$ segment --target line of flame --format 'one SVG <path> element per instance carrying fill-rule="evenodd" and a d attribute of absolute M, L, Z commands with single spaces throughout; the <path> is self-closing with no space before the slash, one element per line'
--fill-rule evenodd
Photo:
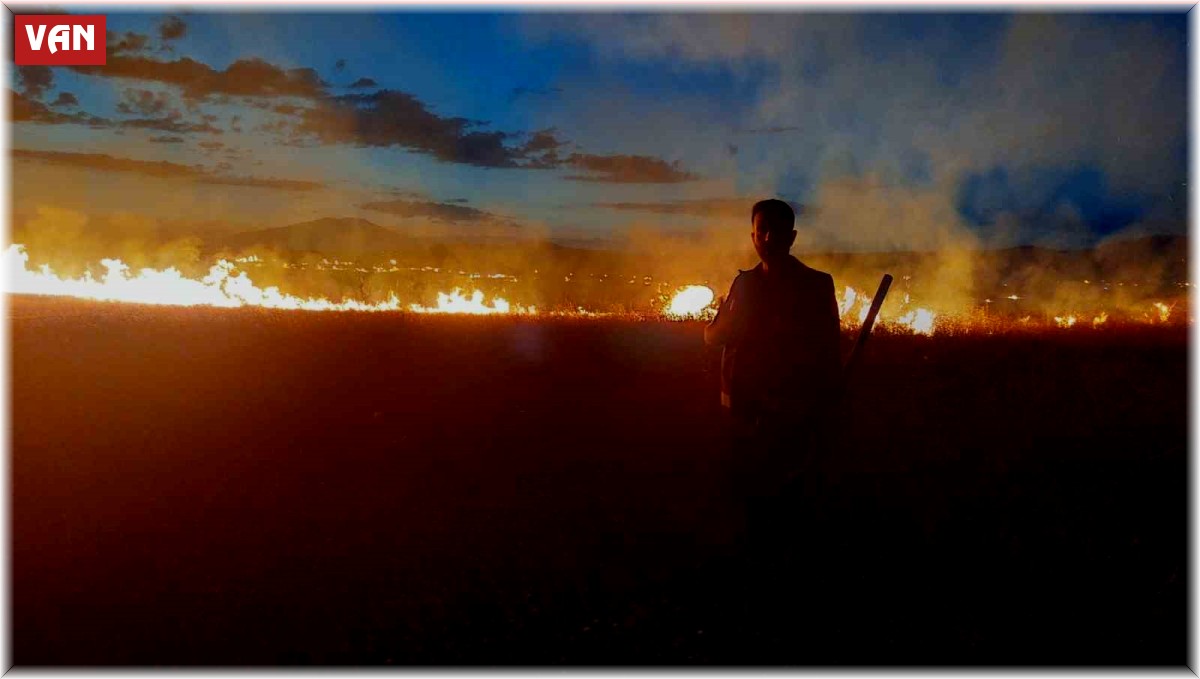
<path fill-rule="evenodd" d="M 202 279 L 189 279 L 174 267 L 163 270 L 143 269 L 136 272 L 119 259 L 105 259 L 100 262 L 107 272 L 97 278 L 88 273 L 73 279 L 59 276 L 47 264 L 30 270 L 28 256 L 23 245 L 13 244 L 0 257 L 3 293 L 66 296 L 85 299 L 162 305 L 232 307 L 252 306 L 288 310 L 442 313 L 482 314 L 539 314 L 537 307 L 515 305 L 499 297 L 486 304 L 484 294 L 476 289 L 469 296 L 460 289 L 438 294 L 436 307 L 403 303 L 393 294 L 381 302 L 364 302 L 356 300 L 333 301 L 317 297 L 300 297 L 284 293 L 277 287 L 260 287 L 228 260 L 219 260 Z M 659 310 L 664 317 L 677 320 L 711 318 L 715 311 L 713 290 L 701 284 L 681 287 Z M 929 309 L 911 306 L 909 295 L 905 294 L 899 305 L 886 305 L 879 319 L 883 327 L 902 328 L 917 334 L 932 335 L 941 318 Z M 850 327 L 865 320 L 872 300 L 868 295 L 847 286 L 837 303 L 843 325 Z M 1148 322 L 1168 323 L 1175 305 L 1153 302 L 1154 314 L 1144 314 Z M 550 316 L 606 317 L 611 314 L 580 309 L 576 311 L 549 311 Z M 1074 327 L 1078 318 L 1073 314 L 1054 317 L 1055 325 L 1065 328 Z M 974 324 L 964 317 L 946 317 L 950 328 Z M 1091 328 L 1099 328 L 1108 322 L 1108 313 L 1102 312 L 1091 320 Z M 1030 319 L 1026 316 L 1019 322 L 1026 325 Z"/>

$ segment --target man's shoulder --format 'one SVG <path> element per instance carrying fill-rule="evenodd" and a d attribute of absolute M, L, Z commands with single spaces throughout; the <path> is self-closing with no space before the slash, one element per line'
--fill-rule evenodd
<path fill-rule="evenodd" d="M 756 266 L 745 270 L 739 269 L 737 274 L 734 279 L 733 284 L 734 289 L 752 283 L 760 278 L 762 273 L 762 267 L 761 263 Z"/>
<path fill-rule="evenodd" d="M 833 278 L 830 273 L 813 268 L 795 258 L 795 262 L 799 265 L 796 268 L 797 274 L 811 284 L 833 284 Z"/>

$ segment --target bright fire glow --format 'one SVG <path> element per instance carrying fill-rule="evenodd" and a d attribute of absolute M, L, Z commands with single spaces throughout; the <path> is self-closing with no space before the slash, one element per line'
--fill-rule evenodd
<path fill-rule="evenodd" d="M 426 307 L 416 304 L 409 305 L 409 310 L 420 313 L 441 313 L 486 314 L 506 314 L 513 311 L 512 305 L 507 301 L 501 298 L 494 298 L 490 307 L 484 303 L 484 293 L 478 290 L 474 291 L 468 299 L 458 288 L 449 293 L 438 293 L 437 307 Z M 536 312 L 536 307 L 517 307 L 516 313 L 532 314 Z"/>
<path fill-rule="evenodd" d="M 901 299 L 898 315 L 894 317 L 889 316 L 891 306 L 886 300 L 878 318 L 880 324 L 902 327 L 916 334 L 933 335 L 937 315 L 929 309 L 917 307 L 910 307 L 911 297 L 906 292 Z M 871 297 L 847 285 L 841 299 L 838 301 L 839 313 L 844 325 L 851 325 L 856 318 L 858 325 L 864 324 L 872 302 Z"/>
<path fill-rule="evenodd" d="M 935 315 L 930 311 L 926 309 L 918 308 L 903 315 L 896 319 L 896 323 L 909 328 L 917 334 L 932 335 L 934 326 Z"/>
<path fill-rule="evenodd" d="M 46 264 L 33 271 L 27 268 L 28 256 L 22 245 L 12 245 L 4 251 L 2 262 L 5 291 L 18 294 L 53 295 L 98 300 L 162 305 L 235 307 L 250 306 L 283 309 L 380 311 L 393 311 L 401 308 L 399 300 L 392 296 L 386 301 L 372 304 L 352 300 L 336 303 L 324 298 L 302 298 L 283 293 L 276 287 L 259 288 L 243 273 L 234 273 L 234 265 L 223 259 L 210 269 L 208 275 L 199 280 L 187 279 L 175 267 L 163 270 L 143 269 L 135 273 L 120 260 L 106 259 L 100 262 L 108 271 L 98 279 L 87 273 L 80 278 L 72 279 L 60 277 Z"/>
<path fill-rule="evenodd" d="M 1068 316 L 1062 317 L 1056 316 L 1054 319 L 1058 326 L 1064 328 L 1069 328 L 1075 325 L 1077 319 L 1073 314 Z"/>
<path fill-rule="evenodd" d="M 714 299 L 714 293 L 710 288 L 700 285 L 689 285 L 680 289 L 671 300 L 665 312 L 667 316 L 682 318 L 696 318 L 701 316 L 708 310 Z"/>
<path fill-rule="evenodd" d="M 254 306 L 269 308 L 332 311 L 398 311 L 404 308 L 394 294 L 385 302 L 369 303 L 353 300 L 334 302 L 324 298 L 302 298 L 280 292 L 277 287 L 259 288 L 242 272 L 234 273 L 234 264 L 224 260 L 217 262 L 201 280 L 188 279 L 174 267 L 163 270 L 143 269 L 135 273 L 120 260 L 106 259 L 100 262 L 108 271 L 98 279 L 87 273 L 77 279 L 63 278 L 46 265 L 33 270 L 28 269 L 28 256 L 22 245 L 13 245 L 4 251 L 2 263 L 5 293 L 65 296 L 87 299 L 162 305 L 231 307 Z M 457 289 L 450 293 L 439 293 L 437 307 L 408 306 L 409 310 L 417 312 L 485 314 L 508 313 L 536 313 L 536 308 L 513 307 L 505 300 L 496 298 L 489 307 L 483 303 L 484 294 L 476 290 L 468 299 Z"/>

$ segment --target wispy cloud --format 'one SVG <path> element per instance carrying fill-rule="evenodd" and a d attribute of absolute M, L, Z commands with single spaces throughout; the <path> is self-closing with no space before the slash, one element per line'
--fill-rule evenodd
<path fill-rule="evenodd" d="M 310 191 L 323 188 L 323 183 L 309 181 L 273 178 L 233 176 L 212 172 L 201 167 L 165 161 L 150 161 L 112 156 L 107 154 L 95 154 L 15 149 L 11 153 L 14 160 L 35 161 L 57 165 L 111 172 L 130 173 L 165 179 L 181 179 L 206 184 L 239 186 L 302 191 Z"/>

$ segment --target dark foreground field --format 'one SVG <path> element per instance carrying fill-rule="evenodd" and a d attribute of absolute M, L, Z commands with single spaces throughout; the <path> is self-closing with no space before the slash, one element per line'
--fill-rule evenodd
<path fill-rule="evenodd" d="M 967 338 L 876 337 L 851 401 L 831 474 L 791 504 L 768 542 L 742 549 L 724 490 L 727 449 L 721 444 L 713 356 L 702 347 L 699 324 L 568 320 L 551 321 L 174 309 L 13 298 L 12 419 L 13 649 L 17 664 L 449 664 L 1185 663 L 1187 348 L 1184 329 Z"/>

